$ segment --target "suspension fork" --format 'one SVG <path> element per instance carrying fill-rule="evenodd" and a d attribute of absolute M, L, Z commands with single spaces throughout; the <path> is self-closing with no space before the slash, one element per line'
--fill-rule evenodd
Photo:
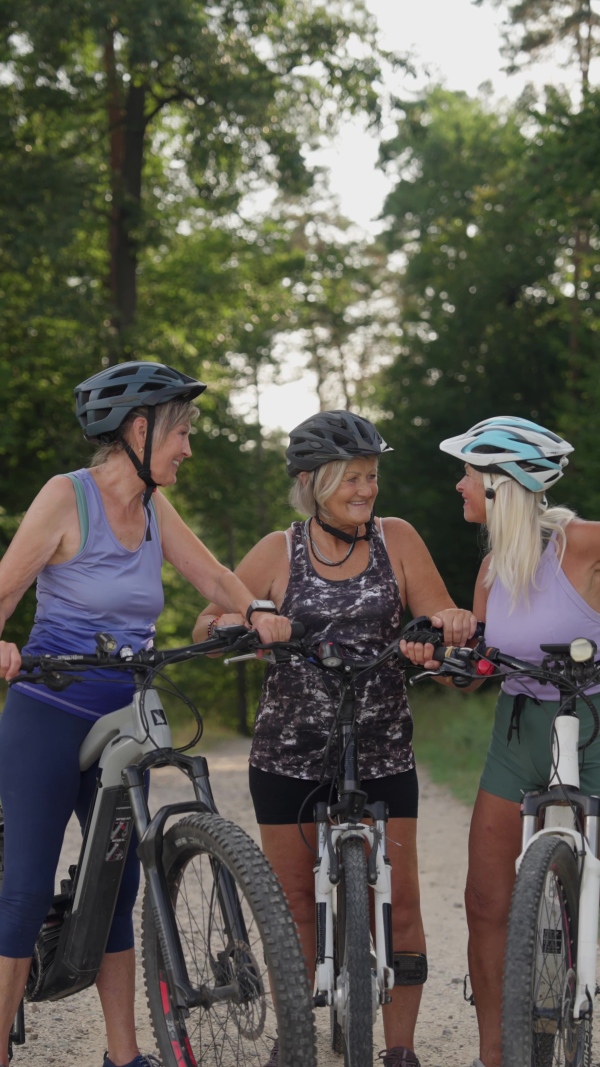
<path fill-rule="evenodd" d="M 335 983 L 334 964 L 333 922 L 333 885 L 330 879 L 329 830 L 328 804 L 320 801 L 315 807 L 315 818 L 317 837 L 317 859 L 314 867 L 315 885 L 316 945 L 315 1006 L 324 1006 L 333 1004 L 333 992 Z"/>
<path fill-rule="evenodd" d="M 151 820 L 143 782 L 143 766 L 128 766 L 123 772 L 123 779 L 129 793 L 131 806 L 139 839 L 138 854 L 143 864 L 171 996 L 176 1006 L 186 1008 L 198 1005 L 208 1008 L 218 997 L 203 987 L 194 989 L 189 980 L 163 864 L 163 834 L 166 821 L 172 815 L 198 812 L 216 814 L 216 807 L 208 779 L 208 767 L 204 757 L 186 757 L 179 755 L 170 759 L 192 779 L 198 800 L 170 805 L 161 809 Z M 235 883 L 229 871 L 216 860 L 210 857 L 219 905 L 229 937 L 233 942 L 248 943 L 248 935 Z M 146 766 L 162 761 L 152 756 L 145 761 Z M 224 987 L 220 992 L 220 1000 L 231 993 Z"/>

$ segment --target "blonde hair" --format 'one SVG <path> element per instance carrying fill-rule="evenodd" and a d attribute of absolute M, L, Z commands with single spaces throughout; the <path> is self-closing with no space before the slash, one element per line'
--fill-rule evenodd
<path fill-rule="evenodd" d="M 336 460 L 322 465 L 313 472 L 303 472 L 295 477 L 289 495 L 289 502 L 294 510 L 306 516 L 315 517 L 318 508 L 327 519 L 326 500 L 339 488 L 347 467 L 353 460 Z"/>
<path fill-rule="evenodd" d="M 153 439 L 153 447 L 160 446 L 175 427 L 183 423 L 192 423 L 199 417 L 199 408 L 190 401 L 176 399 L 156 406 L 156 415 Z M 89 467 L 96 467 L 107 461 L 110 455 L 124 450 L 123 442 L 128 440 L 128 432 L 133 421 L 138 417 L 148 418 L 148 406 L 140 406 L 130 412 L 119 429 L 119 436 L 111 441 L 102 443 L 95 451 Z"/>
<path fill-rule="evenodd" d="M 575 512 L 565 507 L 547 507 L 543 492 L 534 493 L 526 489 L 511 477 L 497 486 L 490 519 L 487 526 L 487 547 L 491 555 L 490 564 L 484 583 L 489 587 L 497 577 L 511 595 L 511 613 L 521 595 L 528 604 L 530 586 L 537 590 L 536 576 L 542 554 L 550 538 L 556 534 L 556 568 L 560 568 L 566 545 L 565 527 L 575 516 Z M 492 487 L 496 476 L 491 475 Z"/>

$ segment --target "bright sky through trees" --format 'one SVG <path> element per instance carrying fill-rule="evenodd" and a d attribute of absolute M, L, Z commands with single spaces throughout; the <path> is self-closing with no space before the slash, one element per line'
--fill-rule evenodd
<path fill-rule="evenodd" d="M 540 63 L 532 70 L 508 76 L 502 70 L 505 62 L 500 54 L 502 11 L 488 2 L 477 8 L 468 0 L 365 0 L 380 26 L 384 48 L 401 53 L 412 52 L 419 77 L 410 79 L 403 71 L 391 77 L 385 88 L 398 96 L 415 95 L 427 81 L 442 82 L 447 88 L 475 95 L 482 84 L 490 81 L 494 97 L 516 98 L 529 80 L 539 85 L 567 80 L 567 74 L 557 66 Z M 358 120 L 346 123 L 333 143 L 311 157 L 330 172 L 330 187 L 339 199 L 341 212 L 366 231 L 377 232 L 378 218 L 390 183 L 377 165 L 378 146 L 376 134 L 367 132 L 364 124 Z M 268 429 L 282 426 L 287 430 L 314 412 L 317 405 L 311 374 L 285 385 L 264 385 L 260 405 L 261 420 Z M 295 372 L 290 366 L 288 377 L 293 377 Z"/>

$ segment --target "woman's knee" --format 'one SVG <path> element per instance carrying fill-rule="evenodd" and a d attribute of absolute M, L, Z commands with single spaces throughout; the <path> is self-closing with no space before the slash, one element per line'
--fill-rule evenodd
<path fill-rule="evenodd" d="M 315 908 L 314 887 L 307 888 L 307 887 L 299 885 L 295 887 L 288 885 L 285 890 L 291 912 L 297 924 L 302 925 L 315 922 Z"/>
<path fill-rule="evenodd" d="M 510 906 L 510 902 L 512 891 L 512 878 L 504 879 L 494 884 L 486 883 L 473 876 L 468 875 L 465 891 L 465 904 L 467 919 L 470 927 L 477 925 L 494 926 L 501 927 L 506 923 Z"/>
<path fill-rule="evenodd" d="M 52 904 L 54 885 L 45 888 L 36 887 L 35 892 L 24 892 L 12 893 L 4 888 L 0 897 L 0 955 L 16 958 L 24 958 L 31 955 L 39 932 Z"/>

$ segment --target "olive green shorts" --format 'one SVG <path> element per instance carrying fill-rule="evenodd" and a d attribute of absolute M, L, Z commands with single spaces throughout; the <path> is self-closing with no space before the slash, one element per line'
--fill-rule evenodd
<path fill-rule="evenodd" d="M 495 796 L 519 803 L 524 792 L 547 789 L 551 771 L 552 723 L 559 706 L 559 701 L 544 701 L 539 705 L 529 698 L 525 700 L 519 722 L 519 737 L 514 726 L 510 743 L 508 735 L 513 715 L 514 698 L 502 692 L 496 706 L 494 727 L 479 787 Z M 591 746 L 580 752 L 580 788 L 587 794 L 600 795 L 600 733 Z M 590 710 L 582 700 L 577 700 L 577 711 L 580 722 L 580 746 L 592 735 L 593 721 Z M 600 714 L 600 694 L 594 694 L 590 699 Z"/>

